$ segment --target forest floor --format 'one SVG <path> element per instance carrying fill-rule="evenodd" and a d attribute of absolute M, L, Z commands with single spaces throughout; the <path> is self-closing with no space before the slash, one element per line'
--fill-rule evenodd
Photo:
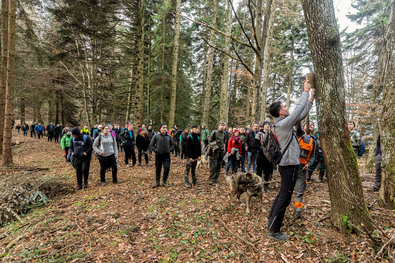
<path fill-rule="evenodd" d="M 386 250 L 375 258 L 381 245 L 373 249 L 367 237 L 341 234 L 329 223 L 330 205 L 327 183 L 312 182 L 308 184 L 305 196 L 305 208 L 303 220 L 296 220 L 293 216 L 294 210 L 292 202 L 286 214 L 283 231 L 292 235 L 287 243 L 267 238 L 266 218 L 272 203 L 279 189 L 279 183 L 270 184 L 270 192 L 264 195 L 264 213 L 260 212 L 258 202 L 253 197 L 250 217 L 246 213 L 245 195 L 231 205 L 228 194 L 228 190 L 222 175 L 218 184 L 210 186 L 207 181 L 209 172 L 206 168 L 197 171 L 198 179 L 202 184 L 191 189 L 185 189 L 183 175 L 185 162 L 178 158 L 172 158 L 169 180 L 171 186 L 167 188 L 161 187 L 153 189 L 154 177 L 154 163 L 150 162 L 149 166 L 126 167 L 123 162 L 123 153 L 120 157 L 118 175 L 122 183 L 103 186 L 99 183 L 99 165 L 97 160 L 93 159 L 91 165 L 89 188 L 75 192 L 75 173 L 71 166 L 65 163 L 60 144 L 49 143 L 46 138 L 39 140 L 15 134 L 13 141 L 18 141 L 14 149 L 14 160 L 17 166 L 49 168 L 49 171 L 29 171 L 29 176 L 54 178 L 63 182 L 62 191 L 51 196 L 52 200 L 49 204 L 36 208 L 0 228 L 0 260 L 6 262 L 225 262 L 389 262 Z M 373 184 L 373 174 L 362 174 L 362 181 L 366 199 L 372 217 L 378 228 L 371 235 L 379 239 L 383 236 L 382 231 L 389 237 L 394 235 L 395 212 L 378 207 L 377 202 L 377 193 L 371 191 Z M 22 179 L 28 173 L 15 172 L 2 175 L 3 180 Z M 111 183 L 111 172 L 107 172 L 107 180 Z M 279 179 L 275 172 L 274 180 Z M 389 239 L 383 238 L 383 244 Z"/>

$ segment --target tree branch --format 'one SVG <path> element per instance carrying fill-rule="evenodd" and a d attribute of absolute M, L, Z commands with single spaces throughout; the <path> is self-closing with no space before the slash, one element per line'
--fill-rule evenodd
<path fill-rule="evenodd" d="M 233 36 L 227 34 L 222 31 L 221 31 L 206 23 L 197 21 L 182 14 L 177 13 L 175 12 L 171 12 L 171 13 L 179 15 L 182 17 L 183 17 L 194 23 L 205 26 L 206 27 L 222 35 L 231 39 L 237 43 L 244 46 L 255 49 L 254 48 L 252 45 L 245 43 L 242 41 L 233 37 Z"/>
<path fill-rule="evenodd" d="M 253 34 L 255 41 L 257 49 L 258 50 L 260 50 L 261 47 L 260 46 L 257 38 L 257 34 L 255 25 L 254 21 L 255 21 L 251 6 L 251 0 L 248 0 L 248 6 L 251 17 L 252 23 Z"/>
<path fill-rule="evenodd" d="M 241 64 L 245 67 L 247 71 L 251 73 L 251 75 L 255 75 L 254 74 L 250 69 L 242 60 L 233 43 L 231 43 L 232 45 L 232 47 L 236 54 Z"/>
<path fill-rule="evenodd" d="M 233 5 L 232 0 L 228 0 L 232 7 L 232 9 L 235 15 L 235 17 L 239 24 L 243 33 L 247 39 L 250 45 L 250 46 L 257 55 L 259 54 L 259 53 L 255 47 L 253 45 L 250 38 L 245 31 L 243 26 L 239 18 L 240 17 L 238 17 Z"/>

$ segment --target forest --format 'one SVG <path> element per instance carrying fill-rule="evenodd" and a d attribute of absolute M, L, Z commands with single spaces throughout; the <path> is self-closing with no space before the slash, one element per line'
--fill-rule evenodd
<path fill-rule="evenodd" d="M 0 187 L 5 190 L 0 191 L 0 261 L 11 262 L 312 262 L 393 262 L 395 258 L 395 147 L 395 115 L 392 104 L 395 98 L 395 0 L 351 0 L 352 11 L 346 16 L 351 26 L 340 29 L 335 6 L 332 0 L 1 0 L 0 129 Z M 316 98 L 306 122 L 313 122 L 318 132 L 326 168 L 325 184 L 307 183 L 307 203 L 303 220 L 299 222 L 286 213 L 285 225 L 292 239 L 282 244 L 268 239 L 265 219 L 281 184 L 281 177 L 277 170 L 264 199 L 263 215 L 253 197 L 251 215 L 245 215 L 245 197 L 229 203 L 228 188 L 224 181 L 212 188 L 207 183 L 209 168 L 196 169 L 203 184 L 189 191 L 183 187 L 185 160 L 171 157 L 170 188 L 151 189 L 156 165 L 131 168 L 118 159 L 118 172 L 123 184 L 103 187 L 91 183 L 89 188 L 79 192 L 74 192 L 75 169 L 65 162 L 61 146 L 48 140 L 22 135 L 14 128 L 18 125 L 58 124 L 62 126 L 94 129 L 95 125 L 116 124 L 123 128 L 132 123 L 136 134 L 143 125 L 151 124 L 156 133 L 164 122 L 169 130 L 176 125 L 182 129 L 204 124 L 212 132 L 221 120 L 229 127 L 252 127 L 254 123 L 275 122 L 269 111 L 272 102 L 280 101 L 292 110 L 303 92 L 306 77 L 313 83 Z M 352 120 L 367 148 L 362 157 L 353 153 L 351 133 L 346 126 Z M 380 191 L 372 191 L 375 178 L 377 150 L 379 144 L 382 155 Z M 92 158 L 90 178 L 99 178 L 100 162 Z"/>

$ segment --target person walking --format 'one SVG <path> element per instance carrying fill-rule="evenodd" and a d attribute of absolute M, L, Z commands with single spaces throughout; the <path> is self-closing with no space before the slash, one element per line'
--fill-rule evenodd
<path fill-rule="evenodd" d="M 200 137 L 201 141 L 201 145 L 202 155 L 204 154 L 205 145 L 204 141 L 209 137 L 210 137 L 210 131 L 206 128 L 206 124 L 204 123 L 202 123 L 201 126 Z"/>
<path fill-rule="evenodd" d="M 40 122 L 39 124 L 35 126 L 35 131 L 37 134 L 38 139 L 42 138 L 43 137 L 44 129 L 44 128 Z"/>
<path fill-rule="evenodd" d="M 304 82 L 304 91 L 295 108 L 291 114 L 287 107 L 279 101 L 275 102 L 270 105 L 270 114 L 275 117 L 274 132 L 276 135 L 283 155 L 279 166 L 279 170 L 281 177 L 281 185 L 280 190 L 275 199 L 272 206 L 268 217 L 268 221 L 267 225 L 269 229 L 268 236 L 279 240 L 285 240 L 290 237 L 280 231 L 282 226 L 286 210 L 290 203 L 298 174 L 298 170 L 300 162 L 300 146 L 292 128 L 306 117 L 313 104 L 314 96 L 314 88 L 312 91 L 309 79 Z"/>
<path fill-rule="evenodd" d="M 185 158 L 185 159 L 187 158 L 186 155 L 187 140 L 189 133 L 189 131 L 186 127 L 183 132 L 180 136 L 180 142 L 182 147 L 181 156 L 181 160 Z"/>
<path fill-rule="evenodd" d="M 54 129 L 54 137 L 55 143 L 59 143 L 59 139 L 61 136 L 61 129 L 60 124 L 57 124 Z"/>
<path fill-rule="evenodd" d="M 66 162 L 68 161 L 67 158 L 69 153 L 69 149 L 71 142 L 72 138 L 71 131 L 68 130 L 64 135 L 61 140 L 61 146 L 63 151 L 64 149 L 64 156 L 66 160 Z"/>
<path fill-rule="evenodd" d="M 211 185 L 218 182 L 218 178 L 220 174 L 220 170 L 222 165 L 223 158 L 225 154 L 225 132 L 224 130 L 225 124 L 223 121 L 219 121 L 217 130 L 213 131 L 210 137 L 209 143 L 212 150 L 211 162 L 210 171 L 209 181 L 209 185 Z"/>
<path fill-rule="evenodd" d="M 191 186 L 189 182 L 189 172 L 191 169 L 192 183 L 194 185 L 198 184 L 198 182 L 196 176 L 196 169 L 197 163 L 201 158 L 201 149 L 200 138 L 198 129 L 198 125 L 194 125 L 193 127 L 192 125 L 192 131 L 191 135 L 188 135 L 186 139 L 183 139 L 183 141 L 186 140 L 185 151 L 185 155 L 187 160 L 184 175 L 185 183 L 185 187 L 190 188 L 191 188 Z M 184 130 L 184 134 L 188 134 L 189 133 Z"/>
<path fill-rule="evenodd" d="M 232 167 L 232 172 L 233 174 L 237 173 L 238 167 L 238 162 L 240 158 L 240 155 L 242 151 L 242 144 L 243 144 L 242 140 L 239 135 L 240 135 L 239 130 L 235 129 L 233 133 L 228 142 L 227 151 L 228 157 L 228 161 L 225 170 L 225 176 L 228 176 L 228 172 L 230 167 Z"/>
<path fill-rule="evenodd" d="M 157 188 L 160 184 L 161 171 L 163 166 L 164 170 L 163 177 L 163 186 L 167 187 L 168 186 L 167 182 L 170 169 L 170 153 L 174 147 L 173 141 L 171 137 L 167 131 L 167 126 L 164 122 L 160 126 L 160 131 L 155 135 L 150 143 L 150 146 L 155 154 L 155 161 L 156 175 L 155 179 L 156 181 L 152 188 Z"/>
<path fill-rule="evenodd" d="M 22 128 L 21 128 L 23 132 L 23 136 L 27 137 L 28 136 L 27 133 L 28 135 L 29 126 L 25 123 L 23 123 Z"/>
<path fill-rule="evenodd" d="M 74 127 L 71 131 L 73 138 L 70 145 L 70 151 L 72 155 L 72 159 L 73 159 L 72 163 L 76 171 L 77 181 L 77 186 L 76 190 L 81 190 L 83 186 L 86 188 L 88 187 L 89 172 L 92 153 L 92 145 L 93 143 L 90 137 L 86 135 L 82 135 L 78 127 Z"/>
<path fill-rule="evenodd" d="M 104 126 L 103 133 L 98 135 L 94 141 L 93 145 L 93 149 L 98 156 L 99 161 L 100 165 L 100 180 L 102 185 L 105 186 L 106 182 L 105 174 L 107 169 L 111 168 L 112 173 L 112 177 L 113 183 L 121 183 L 117 178 L 117 167 L 118 149 L 116 139 L 109 131 L 109 126 Z"/>
<path fill-rule="evenodd" d="M 36 138 L 36 132 L 35 130 L 36 124 L 34 121 L 30 126 L 29 128 L 31 137 L 32 139 L 33 137 Z"/>
<path fill-rule="evenodd" d="M 132 124 L 128 125 L 126 130 L 125 130 L 120 134 L 122 146 L 125 152 L 125 156 L 124 161 L 125 159 L 125 164 L 128 168 L 129 164 L 129 159 L 132 159 L 132 166 L 136 166 L 136 157 L 134 149 L 135 141 L 134 133 Z"/>
<path fill-rule="evenodd" d="M 47 126 L 47 137 L 48 135 L 47 141 L 50 142 L 48 141 L 52 142 L 54 135 L 54 131 L 55 127 L 52 122 Z"/>
<path fill-rule="evenodd" d="M 247 153 L 247 172 L 248 174 L 251 170 L 251 166 L 253 162 L 253 172 L 256 173 L 257 171 L 257 162 L 259 147 L 258 143 L 255 138 L 258 132 L 259 127 L 258 123 L 254 123 L 251 131 L 247 133 L 245 141 L 245 149 Z"/>
<path fill-rule="evenodd" d="M 150 142 L 147 130 L 143 130 L 140 134 L 137 135 L 136 140 L 136 146 L 138 150 L 138 166 L 141 166 L 142 164 L 142 155 L 144 155 L 145 163 L 146 166 L 148 166 L 148 153 Z"/>

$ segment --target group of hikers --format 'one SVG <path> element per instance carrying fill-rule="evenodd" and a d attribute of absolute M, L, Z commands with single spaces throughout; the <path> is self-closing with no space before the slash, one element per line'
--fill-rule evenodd
<path fill-rule="evenodd" d="M 19 135 L 20 130 L 22 130 L 24 136 L 28 137 L 28 133 L 30 130 L 30 134 L 31 138 L 35 138 L 42 139 L 45 133 L 47 134 L 48 141 L 53 141 L 53 140 L 58 143 L 60 138 L 61 138 L 64 131 L 64 128 L 62 124 L 60 124 L 54 125 L 52 122 L 45 127 L 44 124 L 40 123 L 33 122 L 30 126 L 25 122 L 22 124 L 16 124 L 16 129 Z"/>
<path fill-rule="evenodd" d="M 58 136 L 59 129 L 62 135 L 61 144 L 66 161 L 71 162 L 75 169 L 77 177 L 77 190 L 88 187 L 89 172 L 92 155 L 100 161 L 100 178 L 102 185 L 106 185 L 105 171 L 112 170 L 112 183 L 121 183 L 117 176 L 117 160 L 120 152 L 124 152 L 124 163 L 128 168 L 130 158 L 132 167 L 136 165 L 135 145 L 138 153 L 138 165 L 142 166 L 142 156 L 147 166 L 155 153 L 155 181 L 152 188 L 160 187 L 162 178 L 162 186 L 167 187 L 171 160 L 171 155 L 186 160 L 184 173 L 185 187 L 190 188 L 194 185 L 200 184 L 196 174 L 197 163 L 204 160 L 209 161 L 210 173 L 208 180 L 209 185 L 216 184 L 219 179 L 221 168 L 225 168 L 224 176 L 231 176 L 239 171 L 246 172 L 252 172 L 262 177 L 264 184 L 264 191 L 269 191 L 269 183 L 272 179 L 273 169 L 278 169 L 281 179 L 280 189 L 274 201 L 269 214 L 267 224 L 269 237 L 281 240 L 285 240 L 290 237 L 280 231 L 286 210 L 290 203 L 295 189 L 295 216 L 300 219 L 303 209 L 303 198 L 306 188 L 306 182 L 311 181 L 313 172 L 318 168 L 319 172 L 318 181 L 323 182 L 325 174 L 325 165 L 318 132 L 314 132 L 315 127 L 313 122 L 301 124 L 311 109 L 314 99 L 314 92 L 308 79 L 304 85 L 304 91 L 295 108 L 292 112 L 280 101 L 275 102 L 270 105 L 269 112 L 274 118 L 274 125 L 267 120 L 260 125 L 256 123 L 245 128 L 230 128 L 224 121 L 219 121 L 216 129 L 210 132 L 204 123 L 182 130 L 176 125 L 169 130 L 166 123 L 160 124 L 159 131 L 155 133 L 151 124 L 147 126 L 143 124 L 136 132 L 131 122 L 121 129 L 119 125 L 96 125 L 91 129 L 87 126 L 81 129 L 75 127 L 71 129 L 60 125 L 55 126 L 51 123 L 46 129 L 48 136 Z M 355 123 L 351 120 L 348 125 L 352 145 L 357 155 L 362 143 L 360 134 L 355 128 Z M 377 173 L 381 171 L 381 158 L 380 143 L 379 138 L 377 142 L 375 192 L 380 188 L 381 178 Z M 42 129 L 34 127 L 35 132 Z M 193 179 L 189 182 L 189 173 Z"/>

